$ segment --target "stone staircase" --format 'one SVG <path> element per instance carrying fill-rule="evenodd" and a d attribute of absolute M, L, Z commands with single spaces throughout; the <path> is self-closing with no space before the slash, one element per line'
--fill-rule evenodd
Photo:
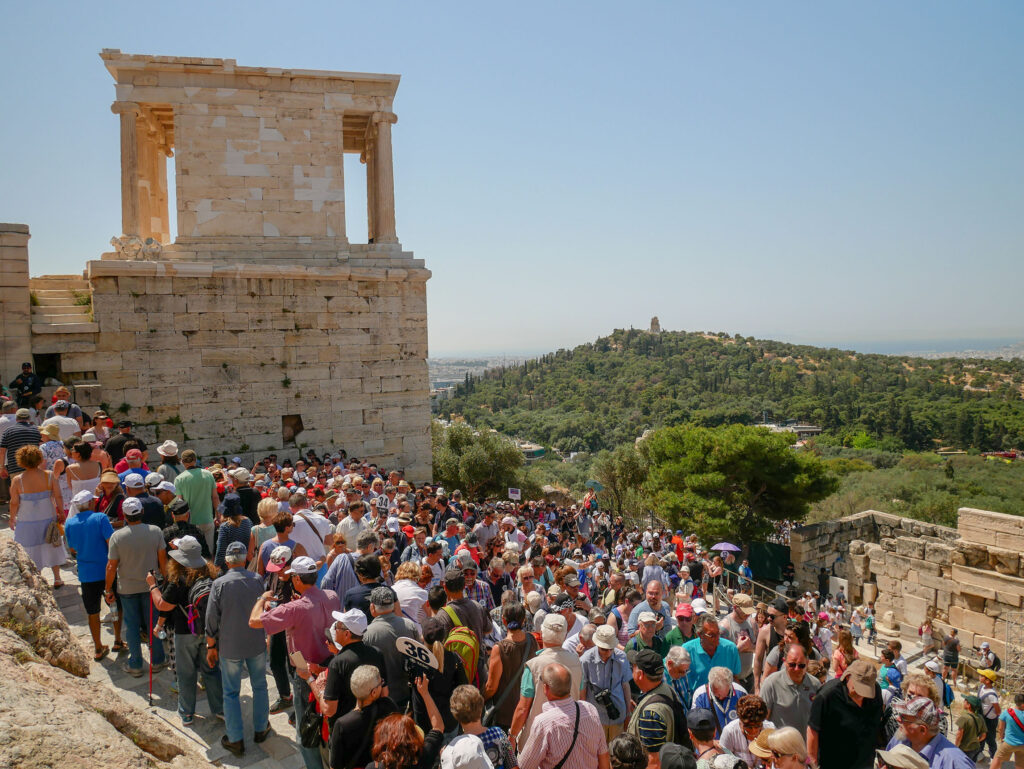
<path fill-rule="evenodd" d="M 32 334 L 90 334 L 99 332 L 99 325 L 91 319 L 91 296 L 88 282 L 80 276 L 59 275 L 31 278 L 29 283 L 30 291 L 35 300 L 31 308 Z M 89 298 L 88 303 L 83 303 L 83 297 Z"/>

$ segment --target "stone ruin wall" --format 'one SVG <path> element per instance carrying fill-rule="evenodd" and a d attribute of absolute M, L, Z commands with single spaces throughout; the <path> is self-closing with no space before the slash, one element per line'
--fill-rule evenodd
<path fill-rule="evenodd" d="M 943 632 L 957 628 L 965 651 L 988 640 L 997 654 L 1006 659 L 1007 618 L 1020 612 L 1024 598 L 1024 517 L 961 507 L 955 529 L 871 510 L 838 520 L 800 527 L 791 534 L 791 552 L 801 582 L 814 585 L 814 576 L 822 565 L 828 568 L 839 554 L 843 555 L 835 573 L 849 580 L 851 601 L 860 603 L 875 597 L 875 605 L 880 617 L 892 610 L 901 636 L 917 639 L 917 629 L 927 616 L 933 616 L 935 628 Z"/>

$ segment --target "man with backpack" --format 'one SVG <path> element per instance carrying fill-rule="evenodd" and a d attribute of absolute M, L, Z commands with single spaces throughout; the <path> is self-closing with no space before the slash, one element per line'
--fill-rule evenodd
<path fill-rule="evenodd" d="M 447 599 L 447 604 L 436 616 L 444 628 L 447 648 L 452 640 L 452 635 L 460 627 L 468 628 L 475 638 L 470 638 L 466 631 L 459 630 L 457 635 L 466 637 L 459 639 L 458 649 L 452 648 L 462 657 L 468 679 L 482 689 L 485 683 L 485 671 L 483 660 L 489 658 L 489 650 L 482 649 L 482 639 L 493 631 L 493 624 L 487 612 L 479 603 L 465 596 L 465 577 L 462 571 L 450 568 L 445 574 L 442 583 Z M 475 650 L 471 651 L 475 640 Z"/>
<path fill-rule="evenodd" d="M 647 753 L 657 755 L 666 743 L 675 743 L 692 748 L 686 721 L 686 711 L 664 679 L 664 665 L 661 656 L 649 649 L 644 649 L 630 655 L 633 672 L 633 680 L 642 694 L 629 720 L 626 731 L 638 737 Z"/>

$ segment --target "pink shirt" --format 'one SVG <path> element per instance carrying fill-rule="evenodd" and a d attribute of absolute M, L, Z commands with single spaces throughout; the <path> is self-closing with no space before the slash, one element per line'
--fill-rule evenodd
<path fill-rule="evenodd" d="M 572 746 L 572 750 L 562 769 L 594 769 L 598 764 L 598 757 L 608 752 L 607 746 L 596 708 L 593 704 L 585 701 L 576 702 L 571 696 L 563 699 L 545 702 L 541 713 L 534 721 L 520 756 L 519 769 L 550 769 L 555 766 Z M 580 707 L 579 727 L 575 745 L 572 745 L 576 704 Z"/>
<path fill-rule="evenodd" d="M 288 652 L 300 651 L 308 663 L 323 664 L 331 655 L 327 647 L 326 630 L 333 622 L 332 612 L 341 610 L 340 602 L 336 593 L 329 590 L 325 591 L 312 586 L 301 597 L 297 596 L 290 602 L 278 606 L 263 613 L 261 619 L 265 632 L 269 635 L 285 630 Z"/>

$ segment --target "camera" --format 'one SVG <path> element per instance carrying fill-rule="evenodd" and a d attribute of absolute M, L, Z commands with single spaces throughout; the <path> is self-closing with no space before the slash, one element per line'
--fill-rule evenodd
<path fill-rule="evenodd" d="M 609 721 L 615 721 L 619 718 L 620 713 L 617 707 L 614 703 L 609 689 L 605 689 L 596 693 L 594 697 L 596 702 L 605 708 Z"/>
<path fill-rule="evenodd" d="M 425 675 L 429 681 L 433 680 L 437 675 L 437 671 L 433 668 L 427 665 L 421 664 L 412 658 L 406 656 L 403 660 L 404 671 L 411 685 L 414 685 L 416 679 Z"/>

